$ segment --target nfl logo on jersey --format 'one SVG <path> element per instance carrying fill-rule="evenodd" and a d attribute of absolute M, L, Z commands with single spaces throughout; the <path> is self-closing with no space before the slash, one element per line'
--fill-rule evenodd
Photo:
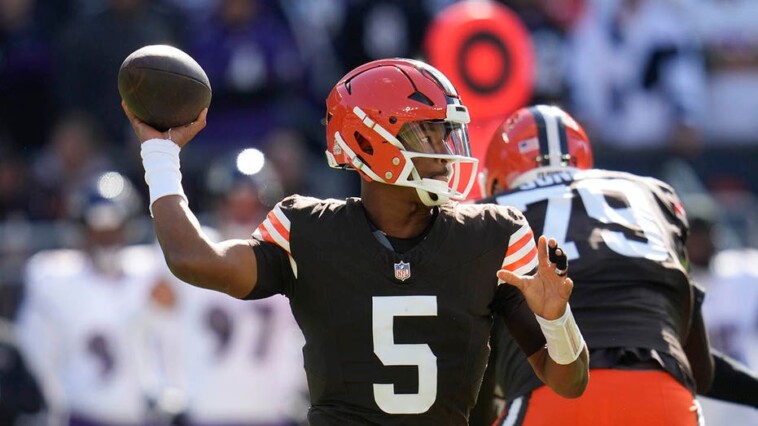
<path fill-rule="evenodd" d="M 394 264 L 395 276 L 397 280 L 404 281 L 409 278 L 410 278 L 411 274 L 410 268 L 410 264 L 406 262 L 401 261 Z"/>

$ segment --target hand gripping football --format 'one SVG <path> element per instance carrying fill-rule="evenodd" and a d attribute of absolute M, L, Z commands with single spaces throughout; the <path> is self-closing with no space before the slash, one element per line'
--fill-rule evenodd
<path fill-rule="evenodd" d="M 200 65 L 188 54 L 174 47 L 166 45 L 151 45 L 140 48 L 129 55 L 121 65 L 118 76 L 118 87 L 120 95 L 132 112 L 141 120 L 162 132 L 172 128 L 188 124 L 195 120 L 202 110 L 210 105 L 212 93 L 209 79 Z"/>

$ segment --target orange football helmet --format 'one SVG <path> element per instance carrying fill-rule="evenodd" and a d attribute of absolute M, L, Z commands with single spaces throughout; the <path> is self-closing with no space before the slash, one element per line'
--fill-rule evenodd
<path fill-rule="evenodd" d="M 356 170 L 365 180 L 415 188 L 422 202 L 429 206 L 442 204 L 450 198 L 464 199 L 474 184 L 478 159 L 471 157 L 468 137 L 467 124 L 470 120 L 468 110 L 461 102 L 460 97 L 450 81 L 435 68 L 423 62 L 409 59 L 396 58 L 373 61 L 351 71 L 337 83 L 328 96 L 326 117 L 327 143 L 326 155 L 330 167 Z M 448 169 L 447 181 L 421 176 L 413 163 L 413 158 L 432 158 L 444 160 Z"/>
<path fill-rule="evenodd" d="M 496 192 L 516 187 L 528 181 L 543 175 L 566 170 L 566 168 L 587 169 L 593 167 L 593 158 L 589 140 L 583 128 L 567 113 L 557 106 L 538 105 L 519 109 L 500 125 L 493 136 L 484 159 L 484 166 L 479 178 L 483 196 L 490 196 Z"/>

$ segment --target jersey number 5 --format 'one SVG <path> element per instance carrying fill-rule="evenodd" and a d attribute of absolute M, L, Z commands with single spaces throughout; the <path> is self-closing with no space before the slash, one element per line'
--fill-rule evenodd
<path fill-rule="evenodd" d="M 437 394 L 437 359 L 428 344 L 395 344 L 394 339 L 394 318 L 400 316 L 437 316 L 437 303 L 436 296 L 386 296 L 382 297 L 373 297 L 372 316 L 372 325 L 374 352 L 385 366 L 416 366 L 418 370 L 418 393 L 412 394 L 396 394 L 394 384 L 373 384 L 375 402 L 382 411 L 392 414 L 417 414 L 425 412 L 434 404 Z"/>

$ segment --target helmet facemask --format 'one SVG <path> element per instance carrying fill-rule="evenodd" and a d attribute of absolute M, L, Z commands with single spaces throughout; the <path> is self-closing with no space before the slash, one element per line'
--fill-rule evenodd
<path fill-rule="evenodd" d="M 442 205 L 451 199 L 465 199 L 475 182 L 478 159 L 471 157 L 467 128 L 468 114 L 466 113 L 463 120 L 428 120 L 405 123 L 396 137 L 366 117 L 365 113 L 357 107 L 353 111 L 375 132 L 394 147 L 404 159 L 404 166 L 396 176 L 389 174 L 380 176 L 349 147 L 339 133 L 335 134 L 335 142 L 353 168 L 359 171 L 373 181 L 415 188 L 423 204 L 430 206 Z M 446 166 L 441 166 L 437 175 L 422 176 L 413 160 L 422 158 L 446 161 Z M 450 109 L 456 109 L 454 105 L 450 105 Z"/>
<path fill-rule="evenodd" d="M 466 123 L 437 120 L 422 121 L 406 123 L 399 132 L 397 139 L 402 145 L 401 154 L 407 159 L 406 166 L 394 184 L 416 188 L 421 201 L 428 206 L 444 204 L 450 199 L 464 199 L 473 185 L 476 172 L 477 160 L 471 157 Z M 438 160 L 440 168 L 431 172 L 424 170 L 424 177 L 414 160 L 423 158 Z"/>

